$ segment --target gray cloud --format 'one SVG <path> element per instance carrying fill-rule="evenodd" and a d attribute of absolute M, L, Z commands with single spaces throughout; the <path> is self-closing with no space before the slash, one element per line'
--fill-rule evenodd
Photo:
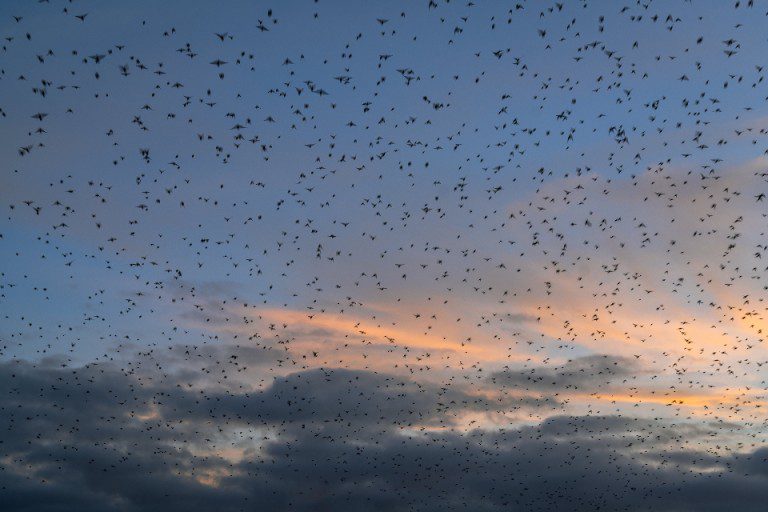
<path fill-rule="evenodd" d="M 742 510 L 761 510 L 768 496 L 765 447 L 751 453 L 718 455 L 695 447 L 718 430 L 689 424 L 670 425 L 657 420 L 610 416 L 556 416 L 537 424 L 494 431 L 478 430 L 462 433 L 442 429 L 410 434 L 399 427 L 417 422 L 434 423 L 445 414 L 442 403 L 463 410 L 486 409 L 489 403 L 473 401 L 461 391 L 423 385 L 400 377 L 348 370 L 314 370 L 281 377 L 262 391 L 237 393 L 186 389 L 176 381 L 146 382 L 114 365 L 94 365 L 73 369 L 16 362 L 0 364 L 1 494 L 5 510 L 172 510 L 213 509 L 225 511 L 257 508 L 261 510 L 510 510 L 719 510 L 738 498 Z M 236 460 L 226 459 L 225 450 L 236 445 L 244 456 Z"/>
<path fill-rule="evenodd" d="M 559 366 L 545 366 L 526 369 L 507 369 L 493 373 L 490 377 L 491 382 L 508 387 L 520 388 L 527 391 L 551 391 L 576 390 L 584 388 L 597 389 L 623 379 L 636 376 L 646 371 L 635 359 L 626 357 L 603 355 L 591 355 L 573 359 Z"/>

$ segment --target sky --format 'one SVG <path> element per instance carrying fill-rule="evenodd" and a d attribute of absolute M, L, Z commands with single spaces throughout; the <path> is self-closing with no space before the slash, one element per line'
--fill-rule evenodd
<path fill-rule="evenodd" d="M 0 3 L 0 497 L 4 510 L 96 511 L 253 510 L 631 510 L 763 510 L 768 496 L 766 296 L 768 160 L 765 68 L 767 3 L 758 1 L 480 2 L 452 1 L 118 2 L 12 0 Z"/>

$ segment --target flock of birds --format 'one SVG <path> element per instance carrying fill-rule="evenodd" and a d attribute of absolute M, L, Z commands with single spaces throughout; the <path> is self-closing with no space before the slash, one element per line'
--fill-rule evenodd
<path fill-rule="evenodd" d="M 119 3 L 43 0 L 0 4 L 0 153 L 0 316 L 0 508 L 7 510 L 671 510 L 763 510 L 768 496 L 767 416 L 768 142 L 765 22 L 768 6 L 757 2 L 557 1 L 497 3 L 445 0 L 374 4 L 325 0 L 213 5 L 205 2 Z"/>

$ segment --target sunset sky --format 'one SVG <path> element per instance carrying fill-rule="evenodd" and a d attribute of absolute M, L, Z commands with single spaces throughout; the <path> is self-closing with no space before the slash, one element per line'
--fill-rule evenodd
<path fill-rule="evenodd" d="M 7 510 L 393 510 L 566 510 L 759 511 L 768 503 L 768 315 L 768 161 L 767 4 L 759 1 L 589 2 L 380 1 L 178 2 L 14 1 L 0 2 L 0 315 L 0 508 Z"/>

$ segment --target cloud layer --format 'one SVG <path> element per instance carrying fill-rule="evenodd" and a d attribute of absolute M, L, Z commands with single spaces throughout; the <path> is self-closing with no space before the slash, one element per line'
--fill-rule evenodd
<path fill-rule="evenodd" d="M 699 443 L 722 429 L 697 423 L 634 419 L 624 416 L 552 416 L 543 422 L 500 429 L 453 430 L 444 412 L 487 410 L 490 404 L 458 392 L 417 385 L 410 379 L 341 369 L 311 370 L 279 378 L 263 390 L 213 393 L 183 386 L 172 377 L 164 382 L 147 382 L 108 363 L 72 369 L 10 361 L 0 366 L 3 470 L 0 477 L 5 494 L 14 497 L 3 506 L 21 510 L 187 510 L 191 507 L 233 510 L 256 507 L 320 510 L 420 509 L 535 510 L 721 510 L 737 488 L 742 510 L 761 510 L 768 496 L 768 452 L 763 448 L 742 453 L 714 453 Z M 562 372 L 618 364 L 603 357 L 575 363 Z M 580 377 L 562 386 L 587 381 Z"/>

